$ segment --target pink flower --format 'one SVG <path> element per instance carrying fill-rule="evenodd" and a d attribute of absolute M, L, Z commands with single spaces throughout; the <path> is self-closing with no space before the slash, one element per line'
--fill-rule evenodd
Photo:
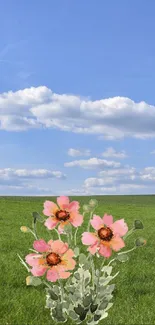
<path fill-rule="evenodd" d="M 75 227 L 77 227 L 81 225 L 83 221 L 83 216 L 79 214 L 79 210 L 80 206 L 78 201 L 69 202 L 69 198 L 64 196 L 62 196 L 57 198 L 57 205 L 53 202 L 49 201 L 45 201 L 44 205 L 44 209 L 43 211 L 44 215 L 50 217 L 46 220 L 45 225 L 50 230 L 54 228 L 59 224 L 58 230 L 60 234 L 64 232 L 64 226 L 70 223 Z"/>
<path fill-rule="evenodd" d="M 60 278 L 64 279 L 68 278 L 71 274 L 68 270 L 73 270 L 75 267 L 76 262 L 73 258 L 74 254 L 73 250 L 68 248 L 68 244 L 63 242 L 59 240 L 54 240 L 56 241 L 50 240 L 47 244 L 43 239 L 34 241 L 33 245 L 34 249 L 39 253 L 34 253 L 28 254 L 25 258 L 26 262 L 31 266 L 32 266 L 31 273 L 35 276 L 41 276 L 45 274 L 46 272 L 46 277 L 48 281 L 55 282 Z"/>
<path fill-rule="evenodd" d="M 112 248 L 114 251 L 118 251 L 126 245 L 121 237 L 125 235 L 128 231 L 128 227 L 126 223 L 125 224 L 124 219 L 123 219 L 113 222 L 113 217 L 110 215 L 105 214 L 102 218 L 96 215 L 94 215 L 92 220 L 90 221 L 92 226 L 96 231 L 97 232 L 92 233 L 88 232 L 84 232 L 82 236 L 82 243 L 85 245 L 89 245 L 88 251 L 93 255 L 98 251 L 99 254 L 105 257 L 110 257 L 112 253 Z"/>

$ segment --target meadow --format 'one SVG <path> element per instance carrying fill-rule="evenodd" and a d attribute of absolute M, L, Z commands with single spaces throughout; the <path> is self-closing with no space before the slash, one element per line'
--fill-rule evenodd
<path fill-rule="evenodd" d="M 130 229 L 135 219 L 140 219 L 144 225 L 144 230 L 138 230 L 129 237 L 126 241 L 127 248 L 132 248 L 136 237 L 143 236 L 147 241 L 146 246 L 142 247 L 130 253 L 130 259 L 125 263 L 119 263 L 119 275 L 115 278 L 116 288 L 113 301 L 114 305 L 109 311 L 109 316 L 98 324 L 115 325 L 151 325 L 155 324 L 155 314 L 154 310 L 155 294 L 155 195 L 145 196 L 95 196 L 99 204 L 95 212 L 102 216 L 105 212 L 113 215 L 115 220 L 117 219 L 124 218 Z M 32 235 L 20 232 L 20 227 L 24 225 L 31 227 L 32 221 L 32 212 L 36 211 L 42 214 L 43 206 L 43 202 L 47 199 L 55 202 L 56 198 L 46 197 L 0 197 L 0 227 L 1 231 L 0 236 L 0 325 L 54 325 L 48 309 L 45 309 L 45 293 L 42 286 L 36 287 L 26 286 L 25 279 L 28 273 L 22 265 L 17 256 L 17 252 L 23 258 L 28 254 L 34 239 Z M 42 225 L 38 223 L 38 235 L 48 240 L 52 237 L 56 238 L 55 232 L 52 232 L 52 236 Z M 79 200 L 81 206 L 89 201 L 90 197 L 71 197 L 71 200 Z M 79 231 L 78 242 L 78 246 L 82 246 L 80 232 L 85 231 L 86 217 L 83 225 Z M 68 320 L 67 325 L 72 325 L 72 322 Z"/>

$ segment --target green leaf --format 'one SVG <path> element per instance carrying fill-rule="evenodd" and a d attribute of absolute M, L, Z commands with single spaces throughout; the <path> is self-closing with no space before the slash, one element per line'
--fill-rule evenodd
<path fill-rule="evenodd" d="M 65 322 L 66 320 L 66 316 L 65 318 L 62 310 L 62 307 L 63 309 L 62 303 L 57 303 L 56 307 L 53 309 L 53 313 L 54 317 L 58 320 L 56 321 Z"/>
<path fill-rule="evenodd" d="M 79 263 L 80 265 L 84 265 L 86 261 L 87 258 L 82 252 L 79 256 Z"/>
<path fill-rule="evenodd" d="M 127 262 L 125 261 L 129 260 L 129 258 L 127 254 L 119 254 L 121 255 L 117 255 L 117 257 L 116 257 L 118 261 L 123 262 Z"/>
<path fill-rule="evenodd" d="M 55 285 L 54 284 L 52 288 L 53 290 L 56 295 L 59 295 L 60 291 L 60 290 L 59 286 Z"/>
<path fill-rule="evenodd" d="M 103 272 L 108 273 L 106 274 L 110 275 L 112 271 L 112 266 L 107 266 L 109 265 L 105 266 L 100 270 Z"/>
<path fill-rule="evenodd" d="M 90 282 L 90 277 L 87 277 L 85 280 L 85 288 Z"/>
<path fill-rule="evenodd" d="M 29 285 L 32 286 L 39 286 L 42 282 L 43 281 L 39 278 L 34 276 L 28 276 L 26 279 L 26 283 L 28 287 Z"/>
<path fill-rule="evenodd" d="M 100 310 L 104 310 L 108 305 L 109 301 L 105 298 L 104 298 L 98 308 Z"/>
<path fill-rule="evenodd" d="M 80 280 L 80 274 L 77 272 L 76 273 L 75 271 L 74 276 L 77 280 Z"/>
<path fill-rule="evenodd" d="M 51 289 L 47 289 L 47 291 L 49 295 L 52 300 L 58 300 L 58 297 L 56 293 Z"/>
<path fill-rule="evenodd" d="M 80 316 L 80 320 L 83 321 L 86 317 L 87 313 L 89 309 L 85 310 L 84 310 L 83 314 Z"/>
<path fill-rule="evenodd" d="M 137 247 L 144 246 L 146 244 L 146 240 L 144 238 L 140 237 L 141 238 L 137 238 L 135 242 L 135 244 Z"/>
<path fill-rule="evenodd" d="M 78 247 L 77 246 L 74 250 L 75 257 L 79 256 L 80 251 Z"/>
<path fill-rule="evenodd" d="M 102 313 L 100 319 L 101 320 L 105 318 L 109 315 L 108 314 L 106 311 L 103 311 L 103 315 Z"/>
<path fill-rule="evenodd" d="M 76 288 L 72 286 L 70 286 L 67 288 L 69 292 L 73 294 L 75 292 Z"/>
<path fill-rule="evenodd" d="M 79 307 L 74 307 L 74 309 L 77 315 L 78 314 L 79 316 L 83 315 L 83 314 L 85 310 L 79 303 L 78 306 Z"/>
<path fill-rule="evenodd" d="M 94 315 L 94 320 L 95 322 L 99 320 L 101 317 L 101 315 Z"/>
<path fill-rule="evenodd" d="M 69 315 L 73 320 L 77 320 L 78 318 L 77 314 L 72 310 L 69 311 Z"/>
<path fill-rule="evenodd" d="M 108 277 L 103 276 L 99 278 L 101 279 L 99 280 L 100 284 L 104 285 L 105 286 L 114 278 L 111 276 L 106 276 Z"/>
<path fill-rule="evenodd" d="M 63 301 L 62 304 L 62 308 L 66 310 L 68 310 L 68 309 L 70 305 L 69 301 Z"/>
<path fill-rule="evenodd" d="M 115 284 L 110 284 L 112 285 L 100 286 L 99 290 L 100 290 L 98 295 L 101 300 L 104 296 L 105 297 L 109 296 L 108 298 L 108 300 L 111 294 L 114 290 L 115 288 Z"/>
<path fill-rule="evenodd" d="M 144 228 L 143 224 L 141 220 L 135 220 L 134 223 L 134 229 L 143 229 Z"/>
<path fill-rule="evenodd" d="M 97 309 L 98 305 L 96 304 L 91 304 L 90 309 L 93 314 Z"/>
<path fill-rule="evenodd" d="M 91 294 L 88 295 L 83 298 L 83 303 L 84 307 L 88 307 L 91 303 L 92 302 L 92 298 Z"/>
<path fill-rule="evenodd" d="M 113 305 L 113 303 L 109 303 L 105 310 L 106 311 L 110 309 Z"/>
<path fill-rule="evenodd" d="M 38 212 L 33 212 L 32 214 L 34 221 L 35 224 L 37 222 L 35 221 L 43 222 L 44 220 L 45 219 L 41 216 L 40 215 Z"/>
<path fill-rule="evenodd" d="M 54 306 L 53 301 L 51 299 L 47 298 L 46 301 L 45 309 L 46 308 L 53 308 Z"/>

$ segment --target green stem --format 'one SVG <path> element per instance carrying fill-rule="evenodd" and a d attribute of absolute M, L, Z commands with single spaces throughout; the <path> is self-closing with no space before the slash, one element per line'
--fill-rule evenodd
<path fill-rule="evenodd" d="M 24 265 L 25 269 L 26 268 L 29 273 L 30 271 L 30 270 L 27 265 L 20 256 L 18 253 L 17 255 L 19 258 L 22 265 Z"/>
<path fill-rule="evenodd" d="M 76 248 L 77 242 L 77 238 L 78 226 L 75 231 L 74 238 L 74 244 Z"/>
<path fill-rule="evenodd" d="M 119 253 L 118 254 L 118 255 L 125 254 L 132 251 L 136 249 L 137 247 L 134 246 L 132 249 Z"/>
<path fill-rule="evenodd" d="M 94 288 L 94 281 L 95 273 L 95 269 L 93 257 L 92 255 L 92 262 L 91 260 L 92 264 L 92 280 L 93 290 Z"/>
<path fill-rule="evenodd" d="M 36 240 L 38 240 L 38 238 L 35 232 L 34 232 L 29 228 L 31 233 L 33 234 Z"/>
<path fill-rule="evenodd" d="M 33 231 L 35 232 L 32 232 L 37 240 L 39 239 L 37 235 L 36 224 L 34 221 L 33 226 Z"/>
<path fill-rule="evenodd" d="M 37 253 L 39 253 L 37 251 L 33 249 L 29 249 L 29 250 L 34 252 Z"/>
<path fill-rule="evenodd" d="M 54 229 L 56 232 L 60 241 L 61 241 L 61 237 L 57 229 L 55 227 Z"/>
<path fill-rule="evenodd" d="M 73 239 L 73 237 L 72 228 L 71 227 L 70 237 L 71 239 L 71 243 Z"/>
<path fill-rule="evenodd" d="M 134 230 L 134 228 L 132 228 L 132 229 L 128 231 L 128 233 L 122 238 L 125 239 L 130 235 L 131 235 Z"/>
<path fill-rule="evenodd" d="M 61 281 L 61 279 L 58 280 L 60 286 L 61 296 L 61 302 L 63 302 L 64 294 L 64 290 L 63 285 Z"/>
<path fill-rule="evenodd" d="M 105 260 L 104 258 L 100 268 L 100 274 L 102 269 L 102 268 L 105 262 Z"/>
<path fill-rule="evenodd" d="M 90 216 L 87 229 L 87 232 L 89 232 L 90 226 L 90 221 L 93 215 L 94 209 L 90 212 Z"/>
<path fill-rule="evenodd" d="M 71 241 L 70 234 L 67 233 L 67 237 L 69 246 L 71 246 Z"/>
<path fill-rule="evenodd" d="M 116 260 L 116 258 L 113 259 L 109 262 L 107 266 L 109 266 L 112 262 Z"/>
<path fill-rule="evenodd" d="M 41 281 L 49 288 L 51 289 L 52 288 L 45 280 Z"/>

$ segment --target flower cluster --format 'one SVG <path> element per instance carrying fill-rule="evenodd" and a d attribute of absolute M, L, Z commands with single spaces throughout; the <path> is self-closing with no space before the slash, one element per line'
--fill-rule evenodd
<path fill-rule="evenodd" d="M 119 253 L 120 250 L 125 247 L 125 239 L 137 229 L 142 229 L 144 224 L 139 220 L 135 220 L 133 228 L 128 231 L 128 227 L 123 218 L 114 222 L 112 215 L 104 214 L 103 218 L 93 213 L 97 206 L 97 200 L 91 199 L 88 205 L 83 205 L 83 213 L 80 215 L 80 205 L 78 201 L 70 202 L 68 197 L 62 196 L 57 198 L 57 204 L 51 201 L 45 201 L 44 205 L 43 214 L 49 218 L 45 219 L 36 212 L 33 212 L 33 230 L 26 226 L 20 228 L 22 232 L 34 234 L 35 240 L 33 244 L 33 249 L 29 249 L 34 252 L 29 254 L 25 257 L 25 261 L 18 255 L 21 262 L 32 275 L 26 278 L 26 284 L 36 286 L 42 283 L 46 284 L 46 308 L 50 308 L 52 318 L 57 322 L 65 322 L 69 317 L 77 323 L 79 323 L 86 319 L 90 325 L 96 324 L 108 315 L 107 311 L 113 304 L 108 302 L 112 299 L 112 293 L 114 289 L 114 285 L 109 285 L 109 283 L 118 273 L 112 276 L 112 266 L 109 265 L 114 261 L 125 262 L 128 258 L 127 253 L 147 243 L 143 238 L 137 238 L 134 247 L 130 250 Z M 84 220 L 85 215 L 90 213 L 87 231 L 82 233 L 80 237 L 82 244 L 88 246 L 87 251 L 89 252 L 88 256 L 79 250 L 82 245 L 77 245 L 77 232 Z M 55 230 L 59 239 L 54 240 L 53 238 L 47 241 L 38 237 L 36 229 L 37 222 L 44 222 L 45 229 L 51 230 L 50 238 Z M 112 256 L 114 251 L 115 257 L 107 264 L 108 259 Z M 99 269 L 95 266 L 101 261 Z M 65 280 L 65 287 L 61 282 Z M 51 283 L 59 283 L 51 286 Z M 92 231 L 89 230 L 92 226 Z"/>

